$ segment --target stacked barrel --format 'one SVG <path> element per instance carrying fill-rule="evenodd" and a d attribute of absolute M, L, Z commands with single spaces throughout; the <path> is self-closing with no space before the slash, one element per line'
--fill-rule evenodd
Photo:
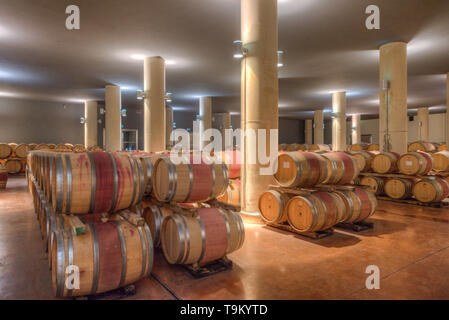
<path fill-rule="evenodd" d="M 283 224 L 288 223 L 295 231 L 305 233 L 326 230 L 340 223 L 354 223 L 363 221 L 374 213 L 377 207 L 377 201 L 373 193 L 365 189 L 349 185 L 357 178 L 360 172 L 358 161 L 352 155 L 342 152 L 330 152 L 321 154 L 313 152 L 292 152 L 278 155 L 277 170 L 274 177 L 281 188 L 273 188 L 262 194 L 259 200 L 259 207 L 261 215 L 266 222 L 272 224 Z M 349 186 L 345 187 L 325 188 L 325 186 Z M 334 190 L 329 192 L 324 190 Z"/>
<path fill-rule="evenodd" d="M 415 199 L 423 203 L 435 203 L 440 202 L 448 196 L 449 186 L 448 182 L 440 176 L 432 174 L 433 170 L 442 171 L 449 170 L 449 168 L 444 167 L 444 162 L 446 151 L 433 154 L 421 151 L 412 151 L 402 155 L 392 152 L 380 152 L 376 154 L 368 153 L 353 153 L 361 163 L 362 175 L 359 180 L 361 185 L 368 186 L 377 196 L 381 196 L 385 195 L 392 199 L 398 200 Z M 434 163 L 438 163 L 440 170 L 436 169 Z M 430 145 L 419 143 L 430 148 Z M 371 175 L 369 172 L 375 172 Z"/>
<path fill-rule="evenodd" d="M 226 166 L 228 171 L 229 183 L 224 193 L 217 197 L 217 201 L 239 207 L 241 203 L 240 202 L 240 195 L 241 185 L 240 180 L 241 164 L 240 151 L 225 151 L 218 153 L 218 155 Z"/>
<path fill-rule="evenodd" d="M 160 246 L 167 261 L 172 264 L 192 264 L 205 265 L 239 249 L 244 243 L 244 229 L 243 222 L 239 214 L 231 210 L 212 207 L 205 203 L 210 200 L 222 197 L 229 187 L 229 176 L 235 178 L 239 176 L 240 170 L 233 166 L 231 161 L 225 163 L 210 158 L 193 155 L 182 155 L 175 160 L 167 154 L 152 156 L 153 170 L 151 177 L 152 188 L 149 206 L 144 209 L 144 217 L 155 239 L 155 246 Z"/>
<path fill-rule="evenodd" d="M 52 271 L 52 282 L 55 295 L 59 297 L 65 297 L 96 294 L 128 285 L 150 274 L 153 262 L 153 242 L 150 230 L 143 220 L 127 209 L 139 204 L 148 187 L 149 179 L 146 182 L 141 160 L 137 157 L 125 154 L 100 152 L 87 152 L 77 153 L 65 148 L 65 151 L 29 151 L 27 160 L 29 185 L 38 219 L 40 223 L 44 246 L 48 253 L 49 265 Z M 78 270 L 79 286 L 67 285 L 74 270 Z"/>

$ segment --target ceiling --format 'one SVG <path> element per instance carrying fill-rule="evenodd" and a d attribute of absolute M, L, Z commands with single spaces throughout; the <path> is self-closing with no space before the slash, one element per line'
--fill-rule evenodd
<path fill-rule="evenodd" d="M 237 114 L 240 110 L 240 62 L 232 57 L 233 41 L 240 38 L 240 0 L 104 0 L 100 1 L 84 0 L 73 1 L 57 0 L 0 0 L 0 96 L 6 96 L 70 102 L 81 102 L 85 100 L 104 100 L 104 88 L 108 83 L 122 86 L 123 106 L 139 106 L 141 102 L 136 100 L 136 91 L 143 87 L 143 61 L 131 58 L 136 55 L 150 56 L 159 55 L 167 59 L 167 90 L 174 93 L 172 105 L 176 111 L 197 112 L 199 96 L 213 96 L 213 112 L 231 111 Z M 431 107 L 433 111 L 445 109 L 446 100 L 446 80 L 445 73 L 449 72 L 449 0 L 279 0 L 279 49 L 284 50 L 284 66 L 279 73 L 280 88 L 279 107 L 280 116 L 291 118 L 311 118 L 315 109 L 331 109 L 331 91 L 346 90 L 348 99 L 347 113 L 378 114 L 378 46 L 389 41 L 404 41 L 408 43 L 408 108 Z M 76 2 L 81 11 L 81 30 L 68 32 L 65 27 L 65 7 Z M 368 31 L 365 27 L 365 8 L 371 4 L 379 5 L 381 13 L 381 30 Z"/>

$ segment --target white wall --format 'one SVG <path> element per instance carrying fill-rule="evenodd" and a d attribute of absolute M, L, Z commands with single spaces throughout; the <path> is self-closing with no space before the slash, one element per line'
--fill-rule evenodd
<path fill-rule="evenodd" d="M 445 142 L 446 132 L 447 128 L 446 113 L 440 113 L 436 114 L 429 114 L 429 136 L 430 142 Z M 373 143 L 379 143 L 379 119 L 370 119 L 368 120 L 361 120 L 361 128 L 362 134 L 371 134 Z M 418 140 L 418 123 L 417 116 L 415 116 L 413 121 L 408 121 L 408 142 L 410 143 Z"/>

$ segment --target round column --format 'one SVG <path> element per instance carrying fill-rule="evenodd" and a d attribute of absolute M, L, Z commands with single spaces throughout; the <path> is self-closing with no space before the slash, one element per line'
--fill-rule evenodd
<path fill-rule="evenodd" d="M 122 144 L 121 143 L 121 92 L 119 86 L 111 85 L 106 85 L 105 104 L 105 111 L 106 109 L 105 118 L 105 151 L 112 152 L 121 151 Z"/>
<path fill-rule="evenodd" d="M 351 124 L 352 144 L 360 144 L 361 142 L 361 127 L 360 122 L 361 118 L 360 114 L 355 114 L 357 115 L 352 115 Z"/>
<path fill-rule="evenodd" d="M 84 116 L 85 120 L 84 127 L 84 144 L 86 148 L 98 145 L 98 103 L 95 101 L 85 101 L 85 109 Z"/>
<path fill-rule="evenodd" d="M 427 108 L 418 108 L 418 140 L 423 141 L 429 141 L 429 109 Z"/>
<path fill-rule="evenodd" d="M 171 134 L 173 130 L 173 108 L 171 107 L 166 107 L 166 145 L 168 146 L 172 146 L 172 143 L 170 139 Z"/>
<path fill-rule="evenodd" d="M 381 151 L 393 151 L 402 154 L 407 152 L 408 133 L 407 114 L 407 44 L 403 42 L 391 42 L 380 47 L 380 95 L 379 116 L 379 142 Z M 388 89 L 383 85 L 384 81 L 388 81 Z"/>
<path fill-rule="evenodd" d="M 312 121 L 311 119 L 307 119 L 306 121 L 305 119 L 305 144 L 310 145 L 313 143 L 312 136 L 312 128 L 313 126 Z"/>
<path fill-rule="evenodd" d="M 323 114 L 323 110 L 318 110 L 314 111 L 314 143 L 317 144 L 324 144 L 324 129 Z"/>
<path fill-rule="evenodd" d="M 332 95 L 332 109 L 333 113 L 332 126 L 332 149 L 335 151 L 346 151 L 346 92 L 334 92 Z"/>
<path fill-rule="evenodd" d="M 212 97 L 200 97 L 199 105 L 200 125 L 200 129 L 201 149 L 209 143 L 209 140 L 205 142 L 203 136 L 205 131 L 212 128 Z"/>
<path fill-rule="evenodd" d="M 161 57 L 157 56 L 155 57 L 148 57 L 144 59 L 144 90 L 147 96 L 144 101 L 144 148 L 145 152 L 158 152 L 166 150 L 166 120 L 165 85 L 165 60 Z"/>
<path fill-rule="evenodd" d="M 241 27 L 243 45 L 248 51 L 242 62 L 241 101 L 241 130 L 248 134 L 243 138 L 241 144 L 243 148 L 242 161 L 242 187 L 241 204 L 242 212 L 248 216 L 258 217 L 258 201 L 259 197 L 273 181 L 273 175 L 260 175 L 260 169 L 269 165 L 261 165 L 257 158 L 254 164 L 249 163 L 249 154 L 256 146 L 256 151 L 262 146 L 258 145 L 257 133 L 260 128 L 266 131 L 266 148 L 268 157 L 270 146 L 270 129 L 278 129 L 278 70 L 277 66 L 278 32 L 277 0 L 241 0 Z M 255 137 L 248 136 L 249 129 L 255 132 Z M 272 147 L 277 149 L 277 140 L 276 145 Z"/>

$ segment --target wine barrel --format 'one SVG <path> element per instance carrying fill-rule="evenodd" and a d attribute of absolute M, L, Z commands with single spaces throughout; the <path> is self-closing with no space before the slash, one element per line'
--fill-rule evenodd
<path fill-rule="evenodd" d="M 132 156 L 118 153 L 94 152 L 87 153 L 56 153 L 52 161 L 51 192 L 53 211 L 57 213 L 70 213 L 79 214 L 105 212 L 113 212 L 130 207 L 139 203 L 143 195 L 143 178 L 142 167 L 139 161 L 135 161 Z"/>
<path fill-rule="evenodd" d="M 88 151 L 93 152 L 102 152 L 104 151 L 101 147 L 97 146 L 91 146 L 87 148 Z"/>
<path fill-rule="evenodd" d="M 108 291 L 128 285 L 150 275 L 153 263 L 154 251 L 150 232 L 147 226 L 143 227 L 136 227 L 125 221 L 112 221 L 104 223 L 89 223 L 86 234 L 75 236 L 70 228 L 55 233 L 55 237 L 52 249 L 52 278 L 53 290 L 56 297 L 66 297 L 96 294 Z M 69 275 L 65 269 L 71 265 L 77 266 L 81 272 L 79 288 L 68 289 L 65 284 Z"/>
<path fill-rule="evenodd" d="M 68 150 L 71 151 L 71 149 L 67 146 L 64 144 L 57 144 L 53 149 L 60 151 L 64 150 Z"/>
<path fill-rule="evenodd" d="M 287 193 L 283 193 L 275 190 L 268 190 L 261 195 L 259 199 L 259 209 L 261 216 L 266 222 L 273 223 L 282 223 L 287 221 L 287 213 L 285 209 L 287 204 L 291 197 Z"/>
<path fill-rule="evenodd" d="M 29 150 L 27 151 L 31 151 L 35 149 L 37 145 L 36 143 L 32 143 L 28 144 L 28 146 Z"/>
<path fill-rule="evenodd" d="M 286 151 L 286 149 L 288 146 L 288 144 L 279 144 L 278 147 L 278 151 Z"/>
<path fill-rule="evenodd" d="M 1 143 L 0 146 L 0 159 L 5 159 L 11 156 L 13 150 L 12 149 L 10 145 Z"/>
<path fill-rule="evenodd" d="M 230 184 L 228 186 L 223 194 L 217 197 L 217 200 L 224 203 L 231 204 L 236 206 L 240 206 L 240 193 L 241 187 L 240 180 L 231 180 Z"/>
<path fill-rule="evenodd" d="M 73 146 L 74 148 L 73 144 L 69 143 L 65 143 L 64 145 L 65 145 L 67 149 L 73 151 Z"/>
<path fill-rule="evenodd" d="M 170 264 L 192 264 L 196 263 L 203 265 L 207 263 L 221 258 L 228 254 L 237 250 L 243 245 L 244 239 L 244 227 L 243 222 L 239 214 L 231 211 L 214 208 L 202 208 L 197 209 L 198 217 L 190 217 L 177 214 L 171 215 L 166 217 L 163 222 L 161 232 L 161 240 L 163 252 L 166 259 Z"/>
<path fill-rule="evenodd" d="M 447 149 L 447 144 L 445 143 L 441 143 L 443 144 L 439 144 L 437 147 L 437 150 L 435 150 L 439 152 L 442 151 L 446 151 Z"/>
<path fill-rule="evenodd" d="M 380 151 L 380 147 L 379 144 L 369 144 L 367 148 L 367 151 Z"/>
<path fill-rule="evenodd" d="M 228 175 L 230 179 L 240 178 L 241 162 L 240 151 L 230 151 L 228 150 L 226 151 L 221 152 L 222 160 L 227 167 L 228 171 Z"/>
<path fill-rule="evenodd" d="M 449 171 L 449 151 L 441 151 L 434 154 L 433 155 L 433 166 L 434 170 L 439 171 Z"/>
<path fill-rule="evenodd" d="M 415 141 L 417 142 L 413 142 L 408 145 L 408 152 L 422 151 L 427 152 L 433 152 L 436 150 L 435 146 L 431 142 L 423 141 Z"/>
<path fill-rule="evenodd" d="M 326 160 L 327 164 L 327 175 L 322 184 L 330 184 L 334 185 L 337 184 L 341 185 L 348 184 L 360 175 L 360 170 L 359 165 L 357 159 L 346 153 L 342 152 L 331 152 L 321 155 Z"/>
<path fill-rule="evenodd" d="M 163 207 L 159 207 L 154 205 L 152 205 L 144 209 L 144 213 L 143 215 L 146 222 L 150 230 L 153 241 L 155 247 L 160 247 L 161 243 L 161 229 L 164 219 L 168 216 L 172 215 L 173 211 Z"/>
<path fill-rule="evenodd" d="M 312 144 L 310 147 L 310 151 L 331 151 L 331 147 L 329 145 L 325 144 Z"/>
<path fill-rule="evenodd" d="M 351 155 L 356 158 L 359 164 L 360 170 L 360 172 L 370 172 L 372 169 L 372 161 L 375 155 L 371 152 L 367 151 L 360 151 L 358 152 L 352 152 Z"/>
<path fill-rule="evenodd" d="M 14 153 L 17 158 L 24 159 L 27 157 L 27 153 L 29 150 L 29 146 L 26 144 L 18 144 L 14 149 Z"/>
<path fill-rule="evenodd" d="M 400 172 L 407 175 L 424 175 L 428 174 L 431 170 L 433 166 L 433 160 L 430 154 L 418 151 L 419 152 L 410 152 L 402 155 L 398 162 L 398 167 Z"/>
<path fill-rule="evenodd" d="M 285 151 L 291 152 L 296 151 L 304 151 L 308 150 L 308 146 L 304 144 L 290 144 L 286 147 Z"/>
<path fill-rule="evenodd" d="M 385 178 L 374 176 L 362 176 L 360 180 L 360 185 L 369 187 L 370 188 L 368 189 L 376 195 L 383 195 L 384 193 L 385 182 Z"/>
<path fill-rule="evenodd" d="M 86 152 L 86 147 L 85 149 L 84 145 L 79 144 L 75 144 L 72 149 L 75 152 Z"/>
<path fill-rule="evenodd" d="M 413 184 L 413 180 L 409 179 L 399 178 L 390 178 L 385 184 L 384 189 L 387 196 L 394 199 L 406 199 L 411 197 L 412 195 Z"/>
<path fill-rule="evenodd" d="M 153 194 L 159 201 L 194 202 L 205 201 L 212 198 L 215 198 L 224 192 L 228 184 L 228 175 L 226 165 L 215 163 L 210 164 L 204 163 L 194 163 L 193 157 L 184 157 L 185 162 L 180 164 L 174 164 L 169 157 L 162 156 L 156 160 L 154 164 L 153 187 Z"/>
<path fill-rule="evenodd" d="M 35 148 L 34 150 L 49 150 L 52 148 L 47 144 L 38 144 Z"/>
<path fill-rule="evenodd" d="M 47 147 L 51 150 L 55 149 L 56 148 L 56 144 L 50 143 L 46 145 L 48 146 Z"/>
<path fill-rule="evenodd" d="M 397 172 L 398 168 L 397 163 L 400 157 L 400 155 L 394 152 L 382 152 L 374 156 L 374 158 L 372 164 L 373 170 L 378 173 L 392 173 Z"/>
<path fill-rule="evenodd" d="M 449 191 L 449 184 L 446 180 L 436 177 L 429 178 L 423 179 L 415 184 L 413 187 L 413 194 L 415 198 L 419 201 L 426 203 L 439 202 L 443 200 L 448 197 Z"/>
<path fill-rule="evenodd" d="M 360 188 L 355 188 L 354 191 L 336 191 L 335 194 L 341 197 L 345 205 L 345 219 L 342 221 L 346 223 L 351 223 L 360 222 L 372 216 L 377 209 L 378 202 L 374 194 L 368 190 Z"/>
<path fill-rule="evenodd" d="M 22 163 L 20 159 L 12 158 L 6 160 L 6 166 L 8 170 L 8 173 L 15 174 L 20 173 L 22 170 Z"/>
<path fill-rule="evenodd" d="M 348 147 L 349 152 L 350 151 L 357 151 L 357 152 L 366 150 L 367 149 L 367 145 L 365 144 L 353 144 Z"/>
<path fill-rule="evenodd" d="M 0 189 L 5 189 L 7 184 L 8 178 L 8 168 L 4 165 L 0 164 Z"/>
<path fill-rule="evenodd" d="M 327 170 L 327 163 L 321 155 L 310 152 L 292 152 L 288 153 L 280 154 L 277 159 L 277 171 L 274 176 L 275 180 L 283 187 L 300 187 L 313 186 L 322 183 L 328 175 Z"/>
<path fill-rule="evenodd" d="M 291 227 L 298 232 L 311 232 L 329 229 L 341 221 L 341 220 L 344 215 L 345 206 L 341 198 L 331 193 L 325 192 L 315 192 L 311 194 L 303 196 L 296 196 L 290 199 L 286 208 L 287 219 Z"/>

